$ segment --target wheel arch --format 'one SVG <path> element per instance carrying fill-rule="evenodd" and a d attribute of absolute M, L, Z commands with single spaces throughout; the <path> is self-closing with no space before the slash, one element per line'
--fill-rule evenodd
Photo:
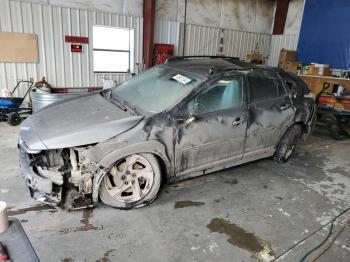
<path fill-rule="evenodd" d="M 302 134 L 304 131 L 304 127 L 306 131 L 307 126 L 304 122 L 300 121 L 296 121 L 298 122 L 293 122 L 285 128 L 279 137 L 274 147 L 276 149 L 284 135 L 292 126 L 296 125 L 300 125 L 302 129 Z"/>
<path fill-rule="evenodd" d="M 146 153 L 153 154 L 157 159 L 160 163 L 160 166 L 162 173 L 162 178 L 166 178 L 166 181 L 171 180 L 172 174 L 172 170 L 171 163 L 165 149 L 164 145 L 158 141 L 152 140 L 153 141 L 140 142 L 114 151 L 105 156 L 99 163 L 100 168 L 98 172 L 94 175 L 93 196 L 93 202 L 97 204 L 98 198 L 98 194 L 100 184 L 102 179 L 109 169 L 116 161 L 129 155 L 135 154 Z"/>

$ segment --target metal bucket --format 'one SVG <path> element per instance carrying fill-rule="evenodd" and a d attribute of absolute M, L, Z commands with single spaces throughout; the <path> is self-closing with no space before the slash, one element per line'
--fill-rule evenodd
<path fill-rule="evenodd" d="M 32 91 L 31 94 L 32 105 L 32 109 L 33 113 L 34 113 L 49 105 L 53 103 L 71 98 L 80 96 L 84 94 L 85 93 L 49 93 Z"/>

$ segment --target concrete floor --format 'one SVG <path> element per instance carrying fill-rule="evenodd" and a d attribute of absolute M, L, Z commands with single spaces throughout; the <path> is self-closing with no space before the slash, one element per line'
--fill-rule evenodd
<path fill-rule="evenodd" d="M 264 262 L 273 258 L 267 255 L 269 250 L 278 261 L 299 261 L 306 252 L 321 242 L 327 234 L 330 226 L 324 226 L 335 216 L 350 206 L 350 141 L 335 141 L 330 139 L 327 133 L 318 131 L 306 141 L 299 144 L 295 156 L 286 164 L 277 164 L 269 159 L 258 161 L 172 185 L 164 185 L 159 196 L 151 206 L 131 211 L 122 211 L 100 205 L 96 209 L 69 212 L 52 210 L 31 200 L 20 176 L 16 146 L 18 129 L 0 123 L 0 200 L 5 200 L 10 207 L 10 214 L 20 219 L 41 261 L 214 261 L 258 261 L 254 250 L 261 250 L 257 258 Z M 350 253 L 350 227 L 346 226 L 343 232 L 326 254 L 317 261 L 349 261 Z M 349 210 L 335 222 L 335 231 L 342 227 L 342 221 L 350 215 Z"/>

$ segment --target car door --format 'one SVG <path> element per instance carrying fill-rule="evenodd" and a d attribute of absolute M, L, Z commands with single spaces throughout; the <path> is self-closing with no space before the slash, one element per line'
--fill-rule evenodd
<path fill-rule="evenodd" d="M 203 170 L 217 166 L 223 163 L 227 160 L 233 161 L 242 158 L 247 122 L 248 111 L 246 105 L 243 84 L 243 77 L 240 75 L 228 75 L 215 80 L 208 84 L 206 88 L 196 96 L 180 110 L 180 115 L 186 116 L 176 122 L 175 131 L 175 173 L 179 176 Z M 190 115 L 194 111 L 196 115 Z"/>
<path fill-rule="evenodd" d="M 247 135 L 245 149 L 245 159 L 257 154 L 273 154 L 275 146 L 286 129 L 294 119 L 294 111 L 291 99 L 287 94 L 285 88 L 279 79 L 268 73 L 251 73 L 247 75 L 249 86 L 249 121 L 247 129 Z"/>

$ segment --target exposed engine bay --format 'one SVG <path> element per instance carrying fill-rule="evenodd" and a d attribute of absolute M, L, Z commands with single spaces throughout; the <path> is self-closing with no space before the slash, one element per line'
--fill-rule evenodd
<path fill-rule="evenodd" d="M 92 197 L 94 169 L 89 160 L 88 160 L 80 153 L 86 149 L 86 147 L 75 147 L 77 148 L 49 150 L 43 151 L 37 154 L 27 154 L 27 156 L 29 167 L 36 175 L 33 180 L 26 179 L 31 191 L 33 197 L 40 201 L 46 202 L 55 206 L 61 206 L 67 209 L 72 209 L 85 208 L 93 205 Z"/>

